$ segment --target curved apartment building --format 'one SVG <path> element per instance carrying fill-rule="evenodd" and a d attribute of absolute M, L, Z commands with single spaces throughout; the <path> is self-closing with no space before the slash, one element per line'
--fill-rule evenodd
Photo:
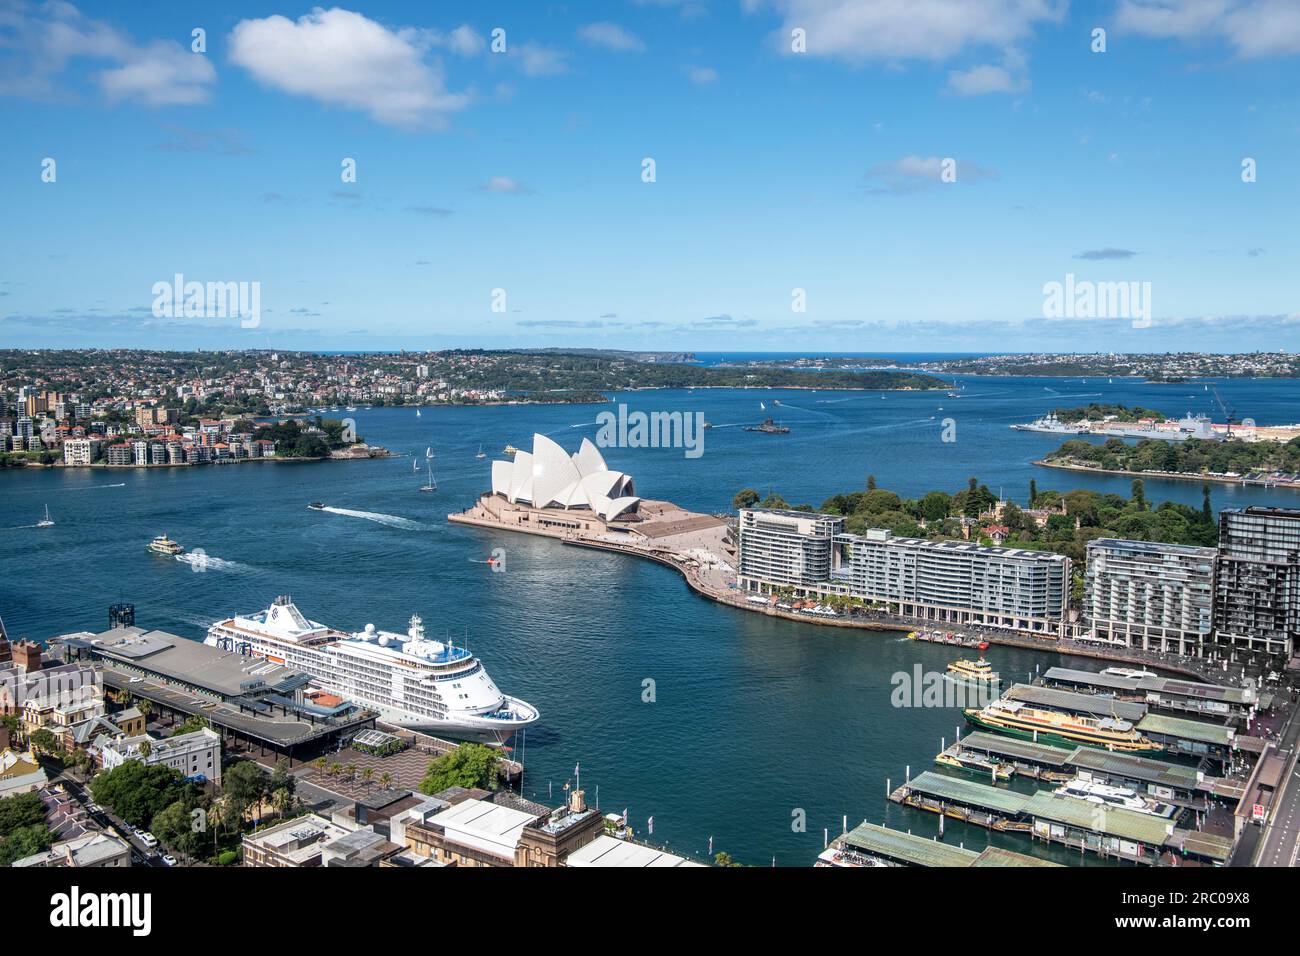
<path fill-rule="evenodd" d="M 763 594 L 776 588 L 793 588 L 797 594 L 841 594 L 894 606 L 897 613 L 943 625 L 973 625 L 1005 628 L 1028 633 L 1062 635 L 1067 621 L 1071 561 L 1063 555 L 1023 549 L 991 547 L 965 541 L 935 541 L 895 536 L 885 529 L 869 529 L 864 536 L 844 533 L 842 517 L 806 512 L 747 509 L 740 512 L 739 586 L 744 590 Z"/>

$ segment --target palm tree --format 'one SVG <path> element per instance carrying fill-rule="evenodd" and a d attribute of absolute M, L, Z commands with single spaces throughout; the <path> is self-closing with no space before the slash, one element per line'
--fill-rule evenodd
<path fill-rule="evenodd" d="M 393 779 L 392 774 L 388 772 L 385 772 L 380 775 L 380 783 L 382 787 L 386 789 L 391 786 Z"/>
<path fill-rule="evenodd" d="M 355 763 L 350 763 L 345 767 L 345 771 L 351 781 L 355 782 L 357 774 L 357 767 Z"/>
<path fill-rule="evenodd" d="M 294 796 L 287 788 L 280 788 L 273 793 L 272 801 L 275 809 L 281 818 L 287 817 L 287 813 L 293 806 L 295 801 Z"/>
<path fill-rule="evenodd" d="M 374 773 L 374 768 L 368 766 L 362 769 L 361 774 L 364 782 L 368 785 L 370 784 Z"/>
<path fill-rule="evenodd" d="M 326 757 L 322 756 L 312 761 L 312 766 L 319 770 L 321 770 L 325 768 L 328 761 Z"/>

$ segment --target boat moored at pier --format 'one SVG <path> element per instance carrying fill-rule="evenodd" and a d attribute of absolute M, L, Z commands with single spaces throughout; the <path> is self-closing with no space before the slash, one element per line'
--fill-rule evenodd
<path fill-rule="evenodd" d="M 538 710 L 522 700 L 502 694 L 479 661 L 467 648 L 426 638 L 421 618 L 413 615 L 406 635 L 376 629 L 371 623 L 358 633 L 346 633 L 307 619 L 288 597 L 280 596 L 268 609 L 219 621 L 210 626 L 205 644 L 292 667 L 310 675 L 317 686 L 378 712 L 382 720 L 401 727 L 439 735 L 504 745 L 517 731 L 538 721 Z"/>
<path fill-rule="evenodd" d="M 1018 701 L 1001 698 L 981 709 L 967 709 L 964 714 L 968 722 L 988 730 L 1042 743 L 1060 745 L 1083 745 L 1124 752 L 1157 752 L 1166 749 L 1138 732 L 1131 722 L 1115 717 L 1091 717 L 1048 710 L 1030 706 Z"/>

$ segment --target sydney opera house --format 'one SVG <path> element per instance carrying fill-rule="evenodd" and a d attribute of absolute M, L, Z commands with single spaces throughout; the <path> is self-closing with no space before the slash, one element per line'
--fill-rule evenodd
<path fill-rule="evenodd" d="M 492 495 L 482 503 L 494 512 L 494 517 L 508 523 L 527 523 L 549 530 L 598 531 L 610 522 L 634 520 L 642 500 L 635 495 L 632 476 L 610 469 L 595 445 L 584 437 L 578 452 L 570 456 L 555 440 L 534 433 L 532 451 L 516 451 L 513 461 L 493 461 L 492 466 Z"/>

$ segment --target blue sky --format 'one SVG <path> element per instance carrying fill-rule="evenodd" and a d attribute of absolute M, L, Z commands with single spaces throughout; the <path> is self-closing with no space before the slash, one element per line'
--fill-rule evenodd
<path fill-rule="evenodd" d="M 610 0 L 604 3 L 354 3 L 336 9 L 274 3 L 46 4 L 0 0 L 0 346 L 266 347 L 340 349 L 539 346 L 844 351 L 1291 349 L 1300 344 L 1295 210 L 1300 207 L 1300 5 L 1286 0 L 752 0 Z M 245 330 L 237 319 L 156 317 L 152 287 L 180 272 L 187 280 L 260 283 L 261 325 Z M 1149 283 L 1152 320 L 1043 318 L 1044 284 L 1075 280 Z M 356 159 L 356 183 L 340 181 L 342 159 Z M 942 159 L 956 160 L 957 182 L 940 181 Z M 193 29 L 206 30 L 206 53 L 190 52 Z M 1242 183 L 1242 159 L 1256 161 L 1257 181 Z M 1106 52 L 1092 52 L 1094 27 L 1106 29 Z M 807 52 L 790 51 L 792 30 L 804 30 Z M 505 53 L 491 51 L 493 29 L 505 30 Z M 644 158 L 654 158 L 656 182 L 641 181 Z M 805 290 L 806 312 L 792 310 L 793 289 Z M 55 182 L 41 181 L 44 159 L 55 160 Z M 492 311 L 494 289 L 505 289 L 505 311 Z"/>

